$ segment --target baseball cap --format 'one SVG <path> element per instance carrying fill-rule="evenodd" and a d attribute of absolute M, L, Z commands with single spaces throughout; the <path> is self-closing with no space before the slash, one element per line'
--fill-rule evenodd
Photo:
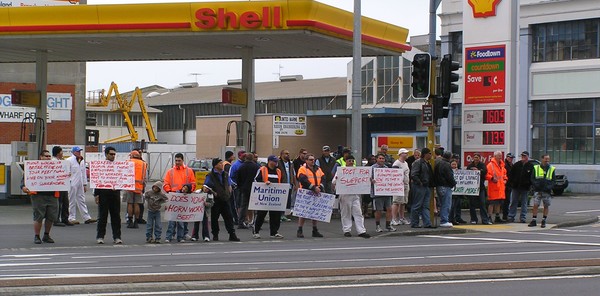
<path fill-rule="evenodd" d="M 511 158 L 515 158 L 515 155 L 511 153 L 509 153 L 505 156 Z"/>
<path fill-rule="evenodd" d="M 409 151 L 407 149 L 403 148 L 401 148 L 400 150 L 399 148 L 398 155 L 405 153 L 407 154 Z"/>
<path fill-rule="evenodd" d="M 237 156 L 238 154 L 238 158 L 241 158 L 246 152 L 245 150 L 242 150 L 238 151 Z"/>
<path fill-rule="evenodd" d="M 521 156 L 529 156 L 530 155 L 528 151 L 523 151 L 521 154 Z"/>
<path fill-rule="evenodd" d="M 72 152 L 78 152 L 82 151 L 82 148 L 78 146 L 74 146 L 72 149 Z"/>
<path fill-rule="evenodd" d="M 220 163 L 221 161 L 222 163 L 222 159 L 218 158 L 214 158 L 212 161 L 212 166 L 214 167 Z"/>
<path fill-rule="evenodd" d="M 325 151 L 330 151 L 331 149 L 329 148 L 331 147 L 326 145 L 322 147 L 322 150 Z"/>
<path fill-rule="evenodd" d="M 268 156 L 268 161 L 271 161 L 278 162 L 278 160 L 277 156 L 273 155 L 269 155 L 271 156 Z"/>

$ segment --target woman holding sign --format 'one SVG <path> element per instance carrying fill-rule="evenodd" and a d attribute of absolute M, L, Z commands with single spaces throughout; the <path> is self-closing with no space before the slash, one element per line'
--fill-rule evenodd
<path fill-rule="evenodd" d="M 259 233 L 266 217 L 267 213 L 269 214 L 270 238 L 281 239 L 285 238 L 277 231 L 280 229 L 282 211 L 274 211 L 258 210 L 254 228 L 253 229 L 253 238 L 257 239 L 261 238 Z M 262 182 L 268 185 L 272 183 L 281 183 L 282 178 L 282 174 L 281 170 L 277 168 L 278 158 L 274 155 L 269 156 L 267 165 L 260 167 L 255 179 L 256 182 Z"/>

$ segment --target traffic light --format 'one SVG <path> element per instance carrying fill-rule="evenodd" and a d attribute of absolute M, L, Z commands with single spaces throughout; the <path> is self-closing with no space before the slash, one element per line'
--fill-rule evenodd
<path fill-rule="evenodd" d="M 442 97 L 449 99 L 452 93 L 458 92 L 458 86 L 455 82 L 459 81 L 459 75 L 453 71 L 458 71 L 460 66 L 458 62 L 452 60 L 452 54 L 445 54 L 441 62 L 440 68 L 441 74 L 441 93 Z"/>
<path fill-rule="evenodd" d="M 431 56 L 427 53 L 415 54 L 412 64 L 413 65 L 412 78 L 412 82 L 411 84 L 413 97 L 418 98 L 428 98 L 430 94 L 430 87 L 431 65 Z"/>
<path fill-rule="evenodd" d="M 437 96 L 433 98 L 433 114 L 434 122 L 438 120 L 438 119 L 447 118 L 449 114 L 449 108 L 448 110 L 449 105 L 450 97 L 446 98 L 441 96 Z"/>

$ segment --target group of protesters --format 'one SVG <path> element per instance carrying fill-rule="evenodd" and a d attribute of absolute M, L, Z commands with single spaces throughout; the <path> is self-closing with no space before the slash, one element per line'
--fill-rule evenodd
<path fill-rule="evenodd" d="M 187 222 L 169 220 L 164 242 L 181 242 L 202 240 L 206 242 L 219 240 L 219 217 L 223 220 L 230 241 L 240 241 L 235 229 L 251 229 L 253 239 L 261 239 L 260 232 L 268 213 L 271 239 L 284 239 L 279 230 L 282 222 L 291 220 L 297 189 L 306 189 L 316 196 L 323 194 L 335 194 L 339 167 L 357 167 L 356 160 L 348 148 L 340 148 L 335 153 L 325 144 L 319 157 L 303 148 L 292 161 L 289 150 L 282 149 L 279 156 L 271 155 L 263 166 L 259 165 L 256 153 L 239 150 L 236 160 L 234 152 L 226 151 L 225 160 L 214 158 L 202 188 L 196 188 L 195 172 L 185 165 L 183 153 L 175 154 L 173 167 L 166 172 L 162 180 L 152 184 L 151 188 L 146 188 L 147 167 L 138 149 L 130 151 L 130 161 L 134 163 L 135 183 L 133 190 L 123 190 L 108 188 L 95 188 L 93 193 L 98 209 L 98 219 L 92 219 L 85 204 L 87 181 L 84 161 L 79 147 L 72 147 L 72 156 L 67 159 L 70 167 L 70 188 L 68 192 L 35 192 L 22 185 L 22 190 L 32 196 L 34 227 L 34 244 L 53 243 L 50 233 L 52 225 L 76 225 L 75 212 L 78 207 L 86 225 L 97 221 L 96 242 L 103 245 L 109 214 L 111 223 L 113 244 L 122 244 L 121 229 L 121 202 L 127 202 L 127 228 L 138 228 L 143 221 L 144 203 L 147 210 L 146 243 L 160 243 L 162 235 L 161 209 L 169 200 L 169 193 L 205 193 L 203 219 L 195 222 L 190 235 Z M 516 222 L 517 207 L 521 204 L 520 222 L 525 224 L 527 213 L 527 195 L 531 186 L 535 190 L 533 216 L 529 226 L 537 226 L 537 210 L 540 203 L 544 204 L 541 227 L 545 227 L 550 203 L 550 193 L 555 180 L 554 167 L 549 164 L 550 156 L 542 155 L 540 164 L 532 165 L 527 151 L 521 152 L 521 161 L 513 164 L 514 154 L 508 153 L 503 161 L 502 151 L 496 151 L 486 165 L 479 154 L 474 154 L 466 169 L 480 171 L 479 195 L 469 196 L 470 222 L 461 219 L 462 195 L 453 195 L 453 189 L 456 185 L 454 174 L 460 166 L 458 156 L 440 147 L 434 150 L 435 160 L 429 148 L 416 149 L 410 157 L 408 149 L 400 148 L 396 159 L 387 153 L 389 147 L 382 145 L 378 154 L 367 158 L 366 166 L 372 168 L 397 168 L 403 177 L 404 192 L 398 196 L 382 196 L 374 194 L 373 187 L 377 181 L 371 177 L 371 194 L 338 194 L 343 235 L 350 238 L 353 222 L 358 237 L 370 238 L 364 223 L 372 203 L 376 232 L 396 231 L 396 225 L 409 225 L 413 228 L 432 228 L 429 205 L 433 190 L 435 191 L 434 212 L 440 214 L 440 227 L 452 227 L 457 224 L 478 224 L 477 209 L 479 209 L 482 224 Z M 260 210 L 254 211 L 249 209 L 251 190 L 253 182 L 289 184 L 286 211 Z M 46 150 L 41 152 L 39 160 L 62 159 L 62 148 L 54 147 L 52 155 Z M 296 237 L 303 238 L 306 218 L 298 217 Z M 106 147 L 104 153 L 107 161 L 115 161 L 116 148 Z M 317 220 L 311 220 L 313 238 L 321 238 Z M 380 224 L 384 212 L 385 225 Z M 43 237 L 40 232 L 45 220 Z"/>

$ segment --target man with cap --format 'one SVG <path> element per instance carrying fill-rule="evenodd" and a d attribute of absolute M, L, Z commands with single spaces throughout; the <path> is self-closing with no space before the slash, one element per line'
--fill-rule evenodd
<path fill-rule="evenodd" d="M 77 209 L 79 209 L 81 215 L 86 224 L 94 223 L 98 220 L 91 218 L 85 200 L 85 192 L 87 192 L 87 179 L 85 162 L 81 154 L 82 148 L 75 146 L 72 149 L 72 155 L 67 160 L 69 163 L 71 175 L 70 178 L 69 201 L 69 222 L 73 224 L 80 224 L 76 219 Z"/>
<path fill-rule="evenodd" d="M 281 224 L 281 219 L 282 211 L 272 211 L 258 210 L 257 212 L 255 225 L 252 229 L 254 239 L 260 239 L 260 231 L 264 222 L 267 212 L 269 215 L 269 219 L 270 237 L 276 239 L 281 239 L 285 238 L 278 232 Z M 272 183 L 282 183 L 282 171 L 277 167 L 279 159 L 274 155 L 270 155 L 268 158 L 267 165 L 260 168 L 256 175 L 254 181 L 265 183 L 269 185 Z"/>
<path fill-rule="evenodd" d="M 521 205 L 521 210 L 519 222 L 526 223 L 528 199 L 528 193 L 531 186 L 531 177 L 533 169 L 533 165 L 529 160 L 529 151 L 523 151 L 520 155 L 520 161 L 513 165 L 508 175 L 508 186 L 511 190 L 509 209 L 508 218 L 508 222 L 515 222 L 516 220 L 517 209 L 520 202 Z"/>
<path fill-rule="evenodd" d="M 505 186 L 505 197 L 506 197 L 501 207 L 502 207 L 502 221 L 506 222 L 508 219 L 510 201 L 511 191 L 512 190 L 509 186 Z M 513 166 L 513 161 L 515 157 L 513 153 L 507 153 L 504 161 L 505 167 L 507 171 L 507 178 Z"/>
<path fill-rule="evenodd" d="M 344 148 L 342 151 L 342 156 L 339 158 L 338 158 L 336 162 L 337 162 L 338 166 L 345 166 L 345 161 L 350 154 L 351 154 L 351 150 L 348 148 Z"/>
<path fill-rule="evenodd" d="M 222 217 L 226 228 L 229 234 L 229 241 L 240 241 L 235 232 L 233 218 L 229 200 L 231 199 L 232 189 L 229 183 L 229 178 L 228 173 L 224 171 L 223 162 L 220 158 L 216 158 L 212 160 L 213 167 L 210 172 L 206 177 L 203 189 L 204 191 L 213 193 L 214 197 L 214 203 L 211 209 L 211 225 L 213 237 L 213 241 L 219 241 L 219 233 L 220 229 L 218 221 L 220 215 Z"/>
<path fill-rule="evenodd" d="M 333 194 L 332 186 L 333 174 L 333 169 L 337 161 L 331 156 L 331 151 L 329 146 L 326 145 L 322 147 L 322 156 L 316 160 L 316 165 L 319 166 L 325 175 L 324 185 L 325 193 Z"/>
<path fill-rule="evenodd" d="M 411 184 L 411 190 L 414 190 L 414 198 L 411 209 L 411 228 L 419 228 L 419 220 L 421 216 L 423 220 L 423 227 L 428 228 L 432 228 L 432 223 L 431 223 L 429 206 L 431 194 L 431 188 L 434 187 L 433 174 L 433 170 L 429 162 L 432 157 L 431 149 L 426 148 L 421 149 L 421 158 L 417 159 L 412 165 L 410 174 Z"/>
<path fill-rule="evenodd" d="M 404 192 L 403 196 L 393 196 L 392 203 L 392 220 L 391 225 L 402 225 L 409 224 L 409 221 L 405 217 L 406 205 L 408 201 L 410 177 L 410 170 L 408 164 L 406 160 L 408 157 L 408 150 L 404 148 L 400 148 L 398 154 L 398 159 L 392 164 L 392 168 L 398 168 L 403 176 Z"/>

